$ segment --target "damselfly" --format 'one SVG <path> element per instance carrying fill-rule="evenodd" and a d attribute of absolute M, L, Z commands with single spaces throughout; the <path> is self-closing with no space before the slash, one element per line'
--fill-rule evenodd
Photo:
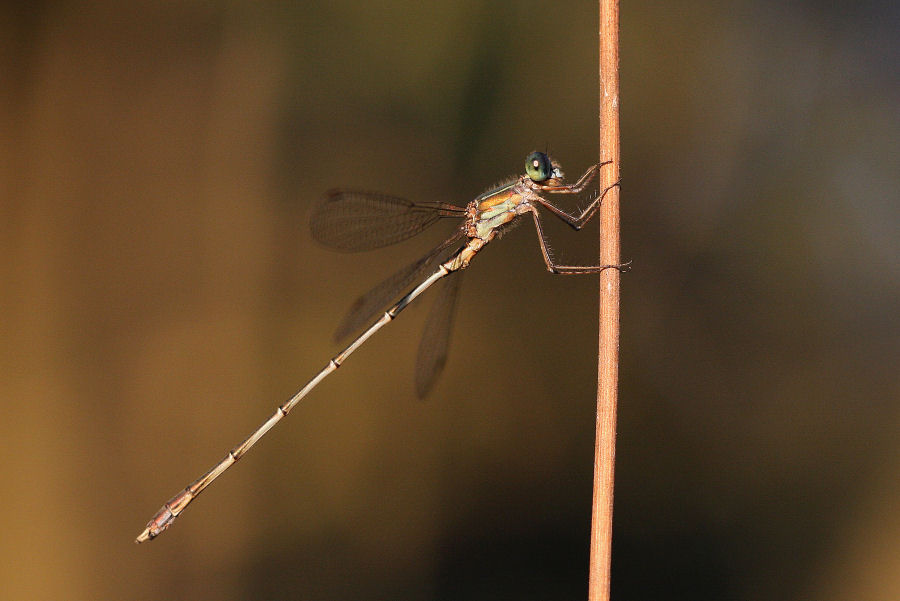
<path fill-rule="evenodd" d="M 609 268 L 621 269 L 620 265 L 573 266 L 554 263 L 543 233 L 539 208 L 546 209 L 578 231 L 596 212 L 607 190 L 603 190 L 577 215 L 570 214 L 546 198 L 542 194 L 579 194 L 594 180 L 603 163 L 591 167 L 573 184 L 565 185 L 560 165 L 541 152 L 534 152 L 527 156 L 525 174 L 483 193 L 464 207 L 438 202 L 418 203 L 383 194 L 343 189 L 332 190 L 315 210 L 311 219 L 311 231 L 314 238 L 325 245 L 341 251 L 364 251 L 388 245 L 410 238 L 442 218 L 457 218 L 462 222 L 454 234 L 423 257 L 390 277 L 359 299 L 338 329 L 337 336 L 341 337 L 359 328 L 383 311 L 380 318 L 358 336 L 299 391 L 276 409 L 268 419 L 207 472 L 165 503 L 136 539 L 138 543 L 154 538 L 170 526 L 192 500 L 241 457 L 328 375 L 334 371 L 373 334 L 393 319 L 413 300 L 438 281 L 467 267 L 472 259 L 483 247 L 527 213 L 533 218 L 542 255 L 549 271 L 558 274 L 598 273 Z M 416 369 L 416 391 L 421 398 L 426 395 L 444 364 L 450 332 L 450 323 L 461 278 L 458 274 L 442 293 L 428 319 Z M 430 271 L 429 275 L 400 298 L 400 293 Z M 384 310 L 386 304 L 399 297 L 397 301 Z"/>

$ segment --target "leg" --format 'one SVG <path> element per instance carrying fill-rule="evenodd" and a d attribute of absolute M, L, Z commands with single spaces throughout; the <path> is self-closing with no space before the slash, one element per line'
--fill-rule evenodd
<path fill-rule="evenodd" d="M 603 190 L 594 201 L 577 216 L 569 214 L 545 199 L 541 198 L 537 200 L 541 205 L 545 207 L 576 230 L 580 230 L 583 226 L 593 215 L 601 203 L 606 193 L 614 186 L 618 186 L 618 181 L 611 186 Z M 543 191 L 554 193 L 572 194 L 581 192 L 588 183 L 593 179 L 600 167 L 612 162 L 606 161 L 590 168 L 576 183 L 566 186 L 538 186 Z"/>
<path fill-rule="evenodd" d="M 537 189 L 554 193 L 580 193 L 586 185 L 593 179 L 600 167 L 610 163 L 613 161 L 606 161 L 592 166 L 573 184 L 567 185 L 545 185 L 537 184 Z"/>
<path fill-rule="evenodd" d="M 580 230 L 584 225 L 593 215 L 599 207 L 607 192 L 614 187 L 619 185 L 618 181 L 602 191 L 602 193 L 584 209 L 580 215 L 572 215 L 559 208 L 546 199 L 542 198 L 533 199 L 549 210 L 556 216 L 564 221 L 576 230 Z M 548 190 L 549 192 L 558 193 L 568 193 L 567 191 L 559 190 Z"/>
<path fill-rule="evenodd" d="M 555 274 L 581 274 L 598 273 L 611 268 L 621 271 L 626 271 L 630 262 L 618 265 L 571 266 L 559 265 L 554 262 L 547 247 L 546 241 L 543 233 L 539 215 L 536 210 L 531 210 L 533 217 L 543 258 L 546 264 L 548 271 Z"/>

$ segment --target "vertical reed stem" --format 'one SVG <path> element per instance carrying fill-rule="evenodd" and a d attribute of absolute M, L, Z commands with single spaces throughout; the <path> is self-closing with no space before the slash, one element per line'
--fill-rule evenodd
<path fill-rule="evenodd" d="M 610 577 L 618 368 L 620 273 L 617 269 L 607 269 L 600 274 L 598 384 L 589 580 L 589 601 L 608 601 L 610 596 Z M 600 161 L 612 160 L 612 164 L 601 169 L 601 190 L 619 181 L 620 164 L 619 125 L 618 28 L 619 0 L 599 0 L 600 18 L 599 81 Z M 618 185 L 607 193 L 600 209 L 600 264 L 620 264 L 619 191 Z"/>

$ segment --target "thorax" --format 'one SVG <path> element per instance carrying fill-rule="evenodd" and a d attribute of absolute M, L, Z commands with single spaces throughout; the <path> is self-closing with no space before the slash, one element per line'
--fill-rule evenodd
<path fill-rule="evenodd" d="M 512 182 L 499 186 L 480 195 L 468 204 L 466 218 L 466 233 L 468 237 L 481 239 L 486 243 L 495 237 L 500 229 L 514 220 L 523 213 L 531 210 L 531 205 L 528 199 L 530 192 L 522 184 L 521 179 L 517 179 Z"/>

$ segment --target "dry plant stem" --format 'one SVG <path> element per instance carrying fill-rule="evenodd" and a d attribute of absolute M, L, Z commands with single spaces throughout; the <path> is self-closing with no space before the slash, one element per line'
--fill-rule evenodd
<path fill-rule="evenodd" d="M 608 269 L 600 273 L 598 384 L 589 580 L 589 601 L 608 601 L 610 596 L 610 576 L 618 368 L 620 270 Z M 599 64 L 600 98 L 600 160 L 612 162 L 601 170 L 601 189 L 619 182 L 620 162 L 619 129 L 618 26 L 619 0 L 599 0 L 600 14 L 599 36 L 600 40 Z M 620 264 L 619 199 L 619 186 L 609 190 L 600 209 L 600 264 Z"/>

